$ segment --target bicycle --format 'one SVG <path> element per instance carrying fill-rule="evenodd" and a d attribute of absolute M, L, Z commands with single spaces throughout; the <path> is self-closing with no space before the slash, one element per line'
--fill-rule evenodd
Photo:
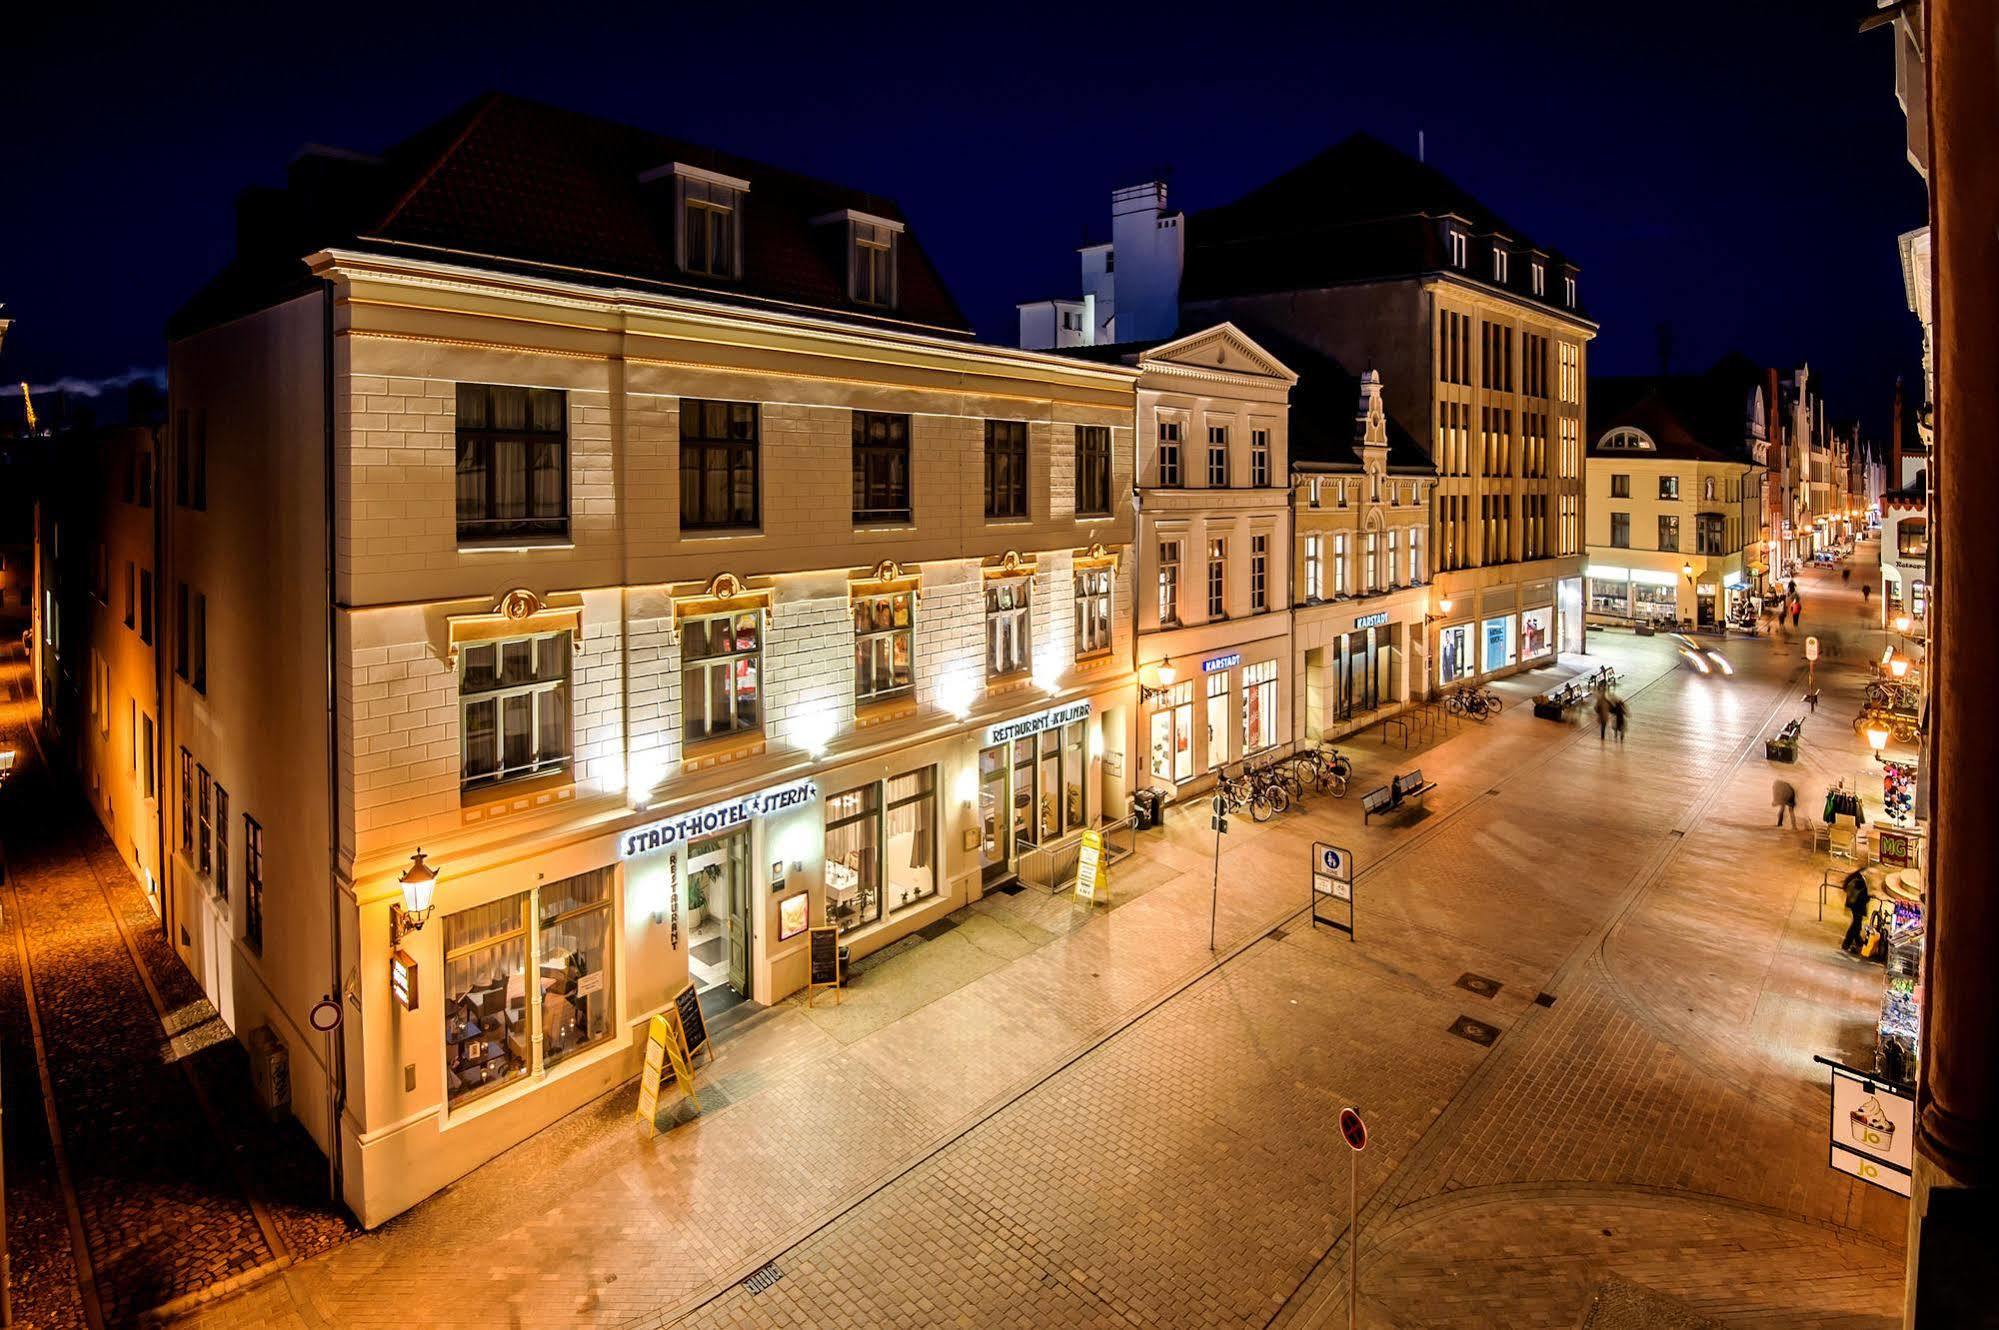
<path fill-rule="evenodd" d="M 1256 823 L 1266 822 L 1273 814 L 1287 811 L 1290 806 L 1289 794 L 1280 783 L 1272 781 L 1263 773 L 1245 765 L 1240 774 L 1233 776 L 1224 775 L 1218 779 L 1218 788 L 1228 813 L 1237 814 L 1247 811 Z"/>
<path fill-rule="evenodd" d="M 1300 754 L 1295 758 L 1297 773 L 1307 787 L 1332 793 L 1335 798 L 1344 798 L 1352 771 L 1351 762 L 1332 747 L 1323 745 L 1315 751 Z"/>

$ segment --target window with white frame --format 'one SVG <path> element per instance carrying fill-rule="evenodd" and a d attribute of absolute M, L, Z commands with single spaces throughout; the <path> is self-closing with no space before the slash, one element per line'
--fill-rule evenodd
<path fill-rule="evenodd" d="M 1333 545 L 1333 593 L 1335 597 L 1344 597 L 1349 593 L 1348 578 L 1348 538 L 1345 532 L 1335 534 Z"/>
<path fill-rule="evenodd" d="M 1310 534 L 1306 536 L 1304 568 L 1305 595 L 1308 602 L 1316 602 L 1325 599 L 1324 564 L 1324 537 L 1318 534 Z"/>
<path fill-rule="evenodd" d="M 852 285 L 850 294 L 857 303 L 892 308 L 896 302 L 895 228 L 886 224 L 855 219 L 851 223 L 850 269 Z"/>
<path fill-rule="evenodd" d="M 1277 741 L 1277 665 L 1275 661 L 1261 661 L 1242 667 L 1243 717 L 1243 753 L 1245 757 L 1273 746 Z"/>
<path fill-rule="evenodd" d="M 869 702 L 907 694 L 913 690 L 914 626 L 915 591 L 911 590 L 856 596 L 852 603 L 855 632 L 855 688 L 857 702 Z"/>
<path fill-rule="evenodd" d="M 1107 566 L 1079 569 L 1076 574 L 1076 655 L 1079 660 L 1109 652 L 1113 646 L 1111 614 L 1113 587 L 1113 569 Z"/>
<path fill-rule="evenodd" d="M 680 260 L 683 271 L 701 276 L 733 278 L 740 274 L 741 207 L 744 191 L 723 181 L 682 175 L 677 182 L 681 205 Z"/>
<path fill-rule="evenodd" d="M 1157 593 L 1157 609 L 1159 622 L 1163 625 L 1177 624 L 1180 620 L 1178 600 L 1180 552 L 1180 543 L 1176 541 L 1161 541 L 1159 548 L 1159 567 Z"/>
<path fill-rule="evenodd" d="M 1321 480 L 1315 477 L 1309 480 L 1307 485 L 1308 497 L 1308 506 L 1314 508 L 1321 507 Z"/>
<path fill-rule="evenodd" d="M 1374 531 L 1365 532 L 1363 569 L 1364 575 L 1363 591 L 1372 592 L 1378 589 L 1380 584 L 1379 569 L 1379 533 Z"/>
<path fill-rule="evenodd" d="M 466 542 L 559 538 L 569 532 L 566 394 L 563 390 L 460 383 L 456 389 L 456 515 L 458 540 Z"/>
<path fill-rule="evenodd" d="M 1217 538 L 1210 541 L 1207 575 L 1207 618 L 1220 619 L 1226 617 L 1225 601 L 1227 541 Z"/>
<path fill-rule="evenodd" d="M 1453 229 L 1449 233 L 1449 239 L 1452 265 L 1460 269 L 1466 268 L 1468 261 L 1468 238 L 1465 232 Z"/>
<path fill-rule="evenodd" d="M 1423 582 L 1425 575 L 1422 546 L 1423 530 L 1419 527 L 1411 527 L 1408 532 L 1407 550 L 1408 554 L 1409 584 L 1413 586 Z"/>
<path fill-rule="evenodd" d="M 1503 247 L 1496 243 L 1492 246 L 1492 276 L 1495 281 L 1504 284 L 1508 279 L 1508 269 L 1509 255 Z"/>
<path fill-rule="evenodd" d="M 1531 274 L 1532 292 L 1536 297 L 1545 296 L 1545 265 L 1539 261 L 1534 261 L 1531 266 Z"/>
<path fill-rule="evenodd" d="M 461 786 L 467 788 L 548 772 L 566 766 L 570 756 L 569 693 L 570 633 L 558 632 L 463 644 L 459 651 L 459 696 L 461 716 Z"/>
<path fill-rule="evenodd" d="M 1565 289 L 1565 304 L 1570 307 L 1575 307 L 1577 299 L 1577 282 L 1575 277 L 1567 275 L 1564 279 Z"/>
<path fill-rule="evenodd" d="M 1209 426 L 1208 431 L 1207 462 L 1207 483 L 1210 488 L 1226 488 L 1229 483 L 1227 428 L 1223 426 Z"/>
<path fill-rule="evenodd" d="M 1250 607 L 1253 612 L 1260 613 L 1268 609 L 1268 535 L 1256 534 L 1251 536 L 1250 594 Z"/>
<path fill-rule="evenodd" d="M 213 879 L 216 892 L 224 900 L 228 900 L 230 883 L 229 864 L 229 843 L 230 809 L 229 797 L 224 787 L 217 783 L 213 787 L 214 801 L 213 841 L 214 845 Z"/>
<path fill-rule="evenodd" d="M 212 871 L 212 840 L 213 815 L 212 808 L 214 781 L 205 766 L 197 766 L 198 788 L 198 820 L 196 846 L 198 872 L 207 877 Z"/>
<path fill-rule="evenodd" d="M 1398 531 L 1391 529 L 1385 533 L 1386 539 L 1385 583 L 1391 589 L 1395 587 L 1400 570 L 1398 560 Z"/>
<path fill-rule="evenodd" d="M 1251 485 L 1259 488 L 1271 486 L 1272 481 L 1270 432 L 1265 429 L 1253 429 L 1251 433 Z"/>
<path fill-rule="evenodd" d="M 1179 422 L 1162 420 L 1158 424 L 1158 439 L 1156 465 L 1157 484 L 1162 487 L 1177 487 L 1182 485 L 1181 456 L 1181 426 Z"/>
<path fill-rule="evenodd" d="M 263 829 L 255 819 L 245 813 L 244 820 L 245 874 L 244 923 L 244 939 L 253 952 L 261 952 L 263 937 Z"/>
<path fill-rule="evenodd" d="M 683 738 L 689 744 L 716 737 L 760 732 L 762 725 L 761 652 L 762 638 L 762 611 L 754 609 L 688 619 L 682 623 L 681 655 Z"/>
<path fill-rule="evenodd" d="M 989 579 L 985 587 L 987 648 L 986 659 L 988 677 L 996 679 L 1027 672 L 1031 665 L 1030 580 L 1024 577 Z"/>

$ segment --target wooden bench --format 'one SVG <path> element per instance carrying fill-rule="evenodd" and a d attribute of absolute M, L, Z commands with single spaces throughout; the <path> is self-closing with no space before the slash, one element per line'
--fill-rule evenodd
<path fill-rule="evenodd" d="M 1425 781 L 1420 768 L 1395 777 L 1391 786 L 1377 788 L 1366 793 L 1362 800 L 1364 824 L 1374 815 L 1396 811 L 1409 801 L 1421 799 L 1426 793 L 1436 787 L 1435 783 Z"/>

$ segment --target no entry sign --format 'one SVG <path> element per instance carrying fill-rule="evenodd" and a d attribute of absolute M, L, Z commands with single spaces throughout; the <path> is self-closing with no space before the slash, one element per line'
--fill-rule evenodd
<path fill-rule="evenodd" d="M 1340 1132 L 1348 1145 L 1356 1153 L 1362 1151 L 1366 1146 L 1367 1132 L 1365 1124 L 1355 1109 L 1348 1107 L 1342 1109 L 1339 1119 Z"/>

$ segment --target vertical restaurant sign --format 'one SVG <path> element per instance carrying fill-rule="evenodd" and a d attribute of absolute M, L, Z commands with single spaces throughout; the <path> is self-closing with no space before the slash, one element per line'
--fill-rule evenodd
<path fill-rule="evenodd" d="M 809 804 L 817 798 L 816 783 L 808 777 L 640 826 L 624 833 L 619 846 L 622 860 L 654 853 L 686 841 L 732 829 L 758 818 Z"/>
<path fill-rule="evenodd" d="M 390 971 L 392 994 L 397 1004 L 407 1011 L 415 1011 L 419 1005 L 418 964 L 406 951 L 399 948 L 392 951 L 390 958 Z"/>

